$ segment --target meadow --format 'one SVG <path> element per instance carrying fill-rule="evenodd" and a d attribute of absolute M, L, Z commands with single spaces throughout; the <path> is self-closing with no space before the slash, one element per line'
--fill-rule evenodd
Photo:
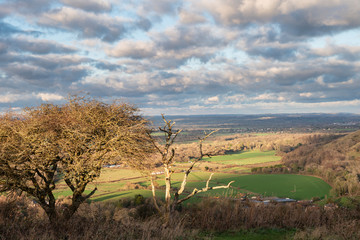
<path fill-rule="evenodd" d="M 206 193 L 207 196 L 222 196 L 235 197 L 240 193 L 246 193 L 252 195 L 260 195 L 266 197 L 275 196 L 273 197 L 290 198 L 298 200 L 303 200 L 307 199 L 309 200 L 314 197 L 324 198 L 324 197 L 329 195 L 331 188 L 328 184 L 319 178 L 309 176 L 289 174 L 263 174 L 245 175 L 223 174 L 214 174 L 209 186 L 224 185 L 231 181 L 236 181 L 231 185 L 232 189 L 220 190 L 216 190 Z M 194 172 L 192 175 L 187 186 L 191 189 L 195 187 L 199 189 L 205 186 L 205 183 L 211 173 L 204 172 Z M 174 175 L 174 180 L 180 180 L 175 182 L 174 187 L 180 187 L 181 174 L 178 175 Z"/>
<path fill-rule="evenodd" d="M 242 190 L 247 190 L 247 191 L 269 197 L 270 196 L 274 196 L 282 198 L 286 198 L 286 197 L 298 200 L 312 199 L 314 197 L 324 198 L 324 197 L 329 195 L 329 191 L 331 190 L 331 186 L 322 180 L 318 178 L 310 176 L 287 174 L 261 174 L 259 175 L 244 175 L 234 178 L 222 179 L 222 182 L 226 182 L 231 179 L 234 179 L 233 187 Z"/>
<path fill-rule="evenodd" d="M 274 151 L 267 151 L 263 152 L 259 151 L 245 151 L 243 152 L 238 152 L 233 154 L 229 154 L 204 158 L 203 161 L 215 162 L 217 163 L 231 165 L 246 165 L 259 164 L 277 161 L 278 161 L 282 158 L 279 156 L 275 156 L 276 152 Z"/>
<path fill-rule="evenodd" d="M 274 196 L 279 197 L 286 197 L 299 200 L 308 199 L 315 197 L 323 198 L 328 195 L 331 187 L 321 179 L 309 176 L 289 174 L 259 174 L 253 175 L 233 173 L 228 172 L 226 167 L 215 170 L 209 186 L 224 185 L 231 181 L 235 181 L 230 189 L 224 190 L 220 189 L 197 195 L 201 197 L 207 196 L 216 197 L 224 196 L 229 197 L 235 197 L 246 194 L 253 195 L 260 195 L 266 197 Z M 95 187 L 99 188 L 92 197 L 90 201 L 98 201 L 117 200 L 123 198 L 131 198 L 140 193 L 145 197 L 151 197 L 150 184 L 149 179 L 138 171 L 119 167 L 121 168 L 104 168 L 100 178 L 88 186 L 87 192 L 89 192 Z M 275 151 L 268 151 L 264 152 L 256 151 L 245 151 L 245 152 L 216 156 L 202 160 L 201 167 L 195 167 L 193 172 L 189 175 L 187 187 L 184 195 L 189 193 L 195 188 L 199 189 L 204 187 L 211 173 L 212 172 L 203 170 L 205 165 L 209 165 L 213 168 L 218 165 L 220 166 L 226 163 L 230 165 L 241 165 L 246 173 L 246 167 L 250 168 L 253 164 L 265 164 L 279 161 L 280 157 L 275 155 Z M 177 165 L 177 172 L 172 175 L 173 182 L 172 187 L 179 188 L 184 175 L 179 169 L 185 169 L 189 164 Z M 59 188 L 56 192 L 56 197 L 67 196 L 71 194 L 63 182 L 59 182 Z M 163 191 L 164 183 L 162 174 L 159 174 L 156 181 L 158 186 L 157 195 L 160 199 L 163 195 Z M 230 169 L 235 167 L 229 166 Z M 199 199 L 194 199 L 195 202 Z"/>

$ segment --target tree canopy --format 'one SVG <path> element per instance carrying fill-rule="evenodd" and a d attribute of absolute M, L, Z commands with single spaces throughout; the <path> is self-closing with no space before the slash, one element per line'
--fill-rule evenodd
<path fill-rule="evenodd" d="M 96 192 L 96 188 L 91 190 L 87 195 L 83 194 L 88 184 L 100 176 L 101 169 L 104 163 L 126 162 L 128 165 L 137 166 L 154 150 L 149 139 L 147 121 L 138 113 L 138 109 L 128 104 L 116 102 L 109 104 L 87 97 L 71 96 L 65 105 L 45 104 L 37 107 L 24 109 L 22 114 L 6 113 L 0 117 L 0 191 L 17 190 L 25 192 L 33 197 L 43 208 L 51 221 L 61 218 L 70 218 L 84 201 Z M 66 184 L 72 191 L 72 202 L 67 206 L 60 216 L 56 208 L 56 202 L 53 191 L 59 178 L 63 178 Z"/>

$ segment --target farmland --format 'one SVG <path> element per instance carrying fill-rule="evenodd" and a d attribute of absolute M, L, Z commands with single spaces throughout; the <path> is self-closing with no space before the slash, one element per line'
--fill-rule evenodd
<path fill-rule="evenodd" d="M 270 174 L 268 175 L 263 174 L 259 175 L 244 175 L 233 178 L 236 181 L 233 185 L 234 188 L 242 189 L 246 190 L 250 192 L 261 194 L 263 196 L 268 196 L 287 197 L 299 200 L 310 199 L 314 197 L 324 198 L 327 194 L 328 195 L 331 188 L 329 185 L 322 180 L 318 178 L 310 176 L 297 175 L 289 174 Z M 228 179 L 222 179 L 222 181 L 227 182 L 230 178 Z"/>
<path fill-rule="evenodd" d="M 329 194 L 331 187 L 321 179 L 309 176 L 277 174 L 269 175 L 243 175 L 223 174 L 215 174 L 209 186 L 220 185 L 225 185 L 230 181 L 235 181 L 230 190 L 217 190 L 207 193 L 206 196 L 236 196 L 240 193 L 245 193 L 266 196 L 287 197 L 299 200 L 308 199 L 315 197 L 323 198 Z M 146 186 L 150 185 L 150 183 L 140 181 L 145 179 L 139 178 L 132 181 L 134 185 L 141 183 L 146 187 L 142 189 L 123 190 L 126 183 L 121 182 L 113 183 L 105 183 L 97 184 L 98 190 L 94 196 L 90 199 L 93 201 L 116 200 L 122 198 L 130 198 L 137 194 L 141 194 L 145 197 L 151 197 L 151 192 Z M 192 174 L 191 173 L 188 184 L 188 192 L 194 188 L 200 188 L 204 187 L 210 173 L 206 172 L 196 172 Z M 183 174 L 175 174 L 173 179 L 174 181 L 173 187 L 179 187 Z M 60 191 L 55 195 L 60 196 L 65 196 L 70 194 L 70 191 Z M 160 197 L 163 195 L 161 189 L 156 193 Z M 159 179 L 158 182 L 160 186 L 163 186 L 163 181 Z M 93 187 L 89 185 L 89 189 Z"/>
<path fill-rule="evenodd" d="M 217 163 L 231 165 L 248 165 L 266 163 L 271 162 L 278 161 L 282 158 L 278 156 L 275 156 L 275 151 L 268 151 L 264 152 L 256 151 L 245 151 L 247 152 L 243 152 L 232 154 L 225 155 L 210 157 L 212 158 L 204 158 L 204 161 L 216 162 Z"/>
<path fill-rule="evenodd" d="M 232 189 L 222 190 L 216 190 L 199 196 L 219 196 L 223 195 L 235 197 L 240 194 L 246 194 L 266 196 L 287 197 L 297 199 L 310 199 L 313 197 L 323 198 L 329 194 L 330 186 L 320 179 L 308 176 L 277 174 L 265 175 L 261 174 L 253 175 L 229 173 L 226 167 L 217 172 L 216 170 L 209 186 L 224 185 L 231 181 L 235 181 L 232 185 Z M 122 198 L 130 198 L 137 194 L 141 194 L 145 197 L 151 197 L 150 184 L 149 179 L 138 171 L 119 167 L 121 168 L 104 168 L 100 178 L 96 181 L 88 186 L 87 193 L 96 186 L 98 189 L 91 199 L 93 201 L 99 201 L 116 200 Z M 275 151 L 259 152 L 261 151 L 248 151 L 238 153 L 212 157 L 204 159 L 201 166 L 208 165 L 213 167 L 224 164 L 237 165 L 241 165 L 245 172 L 248 165 L 268 163 L 279 161 L 280 157 L 275 155 Z M 202 188 L 212 172 L 204 171 L 199 166 L 189 175 L 186 193 L 189 193 L 194 188 Z M 179 187 L 183 177 L 184 173 L 178 171 L 172 175 L 173 187 Z M 72 191 L 66 190 L 65 183 L 59 183 L 59 189 L 56 193 L 56 197 L 70 195 Z M 159 189 L 156 195 L 160 197 L 164 194 L 162 189 L 164 186 L 163 175 L 157 175 L 157 182 Z M 189 164 L 177 165 L 177 169 L 186 168 Z"/>

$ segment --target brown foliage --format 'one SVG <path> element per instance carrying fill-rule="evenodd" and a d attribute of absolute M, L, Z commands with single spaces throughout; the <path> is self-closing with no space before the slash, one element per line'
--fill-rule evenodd
<path fill-rule="evenodd" d="M 191 208 L 187 212 L 191 219 L 189 223 L 191 227 L 209 231 L 223 231 L 244 229 L 265 228 L 274 228 L 297 229 L 301 231 L 307 231 L 313 229 L 322 229 L 322 233 L 323 237 L 328 236 L 339 236 L 339 239 L 359 239 L 360 233 L 358 230 L 360 226 L 360 211 L 356 210 L 338 208 L 325 210 L 325 208 L 314 205 L 304 206 L 298 203 L 290 204 L 271 204 L 267 205 L 261 204 L 247 203 L 231 200 L 222 199 L 218 200 L 206 200 Z"/>
<path fill-rule="evenodd" d="M 299 147 L 293 151 L 283 156 L 284 164 L 294 172 L 301 172 L 309 174 L 313 174 L 321 177 L 333 186 L 332 194 L 341 196 L 346 195 L 359 195 L 360 193 L 359 177 L 360 171 L 360 155 L 357 154 L 357 150 L 360 145 L 360 131 L 359 131 L 346 135 L 332 135 L 314 136 L 308 139 L 308 144 Z"/>
<path fill-rule="evenodd" d="M 46 224 L 46 217 L 42 209 L 25 198 L 6 200 L 3 196 L 0 200 L 0 239 L 57 239 L 61 238 L 66 239 L 196 239 L 199 232 L 212 232 L 233 231 L 270 228 L 283 229 L 296 229 L 295 239 L 360 239 L 360 213 L 358 209 L 346 209 L 340 208 L 326 209 L 317 205 L 285 204 L 272 204 L 266 205 L 222 199 L 204 199 L 201 203 L 184 208 L 181 212 L 176 212 L 172 215 L 167 227 L 163 227 L 163 223 L 152 208 L 152 204 L 146 199 L 139 204 L 135 200 L 124 200 L 119 204 L 109 202 L 86 204 L 82 205 L 72 219 L 64 223 L 62 228 L 55 231 Z"/>
<path fill-rule="evenodd" d="M 146 122 L 141 116 L 137 114 L 137 109 L 127 104 L 121 103 L 106 104 L 92 98 L 72 96 L 66 104 L 61 106 L 49 104 L 42 105 L 38 107 L 25 109 L 24 113 L 20 115 L 9 113 L 0 117 L 0 190 L 20 190 L 34 197 L 45 211 L 51 222 L 58 222 L 61 218 L 69 219 L 84 201 L 96 191 L 96 187 L 88 195 L 83 195 L 88 183 L 99 177 L 102 165 L 106 162 L 113 161 L 125 161 L 130 165 L 143 166 L 140 162 L 153 150 L 146 133 L 148 129 Z M 56 202 L 53 192 L 59 177 L 63 177 L 72 194 L 71 202 L 61 214 L 56 210 Z"/>
<path fill-rule="evenodd" d="M 22 197 L 17 199 L 7 200 L 4 197 L 0 198 L 0 239 L 34 239 L 43 240 L 67 239 L 71 240 L 82 239 L 92 239 L 96 240 L 107 239 L 107 240 L 116 239 L 172 239 L 180 237 L 186 239 L 190 238 L 194 235 L 194 231 L 185 231 L 184 226 L 184 221 L 170 221 L 167 228 L 162 227 L 163 222 L 156 216 L 152 214 L 148 215 L 144 212 L 144 208 L 151 208 L 152 204 L 146 203 L 136 206 L 132 203 L 128 208 L 120 207 L 113 203 L 101 203 L 83 204 L 72 218 L 68 221 L 62 223 L 62 227 L 55 230 L 48 225 L 44 211 L 36 205 L 32 205 L 28 199 Z M 146 217 L 143 219 L 144 213 Z"/>

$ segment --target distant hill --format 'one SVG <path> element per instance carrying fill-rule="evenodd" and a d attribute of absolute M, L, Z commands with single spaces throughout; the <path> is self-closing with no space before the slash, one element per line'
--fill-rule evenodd
<path fill-rule="evenodd" d="M 227 130 L 232 129 L 235 133 L 252 132 L 264 132 L 283 131 L 312 132 L 316 131 L 335 132 L 346 132 L 360 130 L 360 115 L 343 113 L 337 114 L 310 113 L 308 114 L 269 114 L 247 115 L 236 114 L 218 115 L 199 115 L 179 116 L 171 115 L 165 117 L 176 122 L 176 126 L 185 130 L 193 130 L 216 129 Z M 163 121 L 160 116 L 148 116 L 147 118 L 152 122 L 154 127 L 163 126 Z"/>
<path fill-rule="evenodd" d="M 335 193 L 339 195 L 360 195 L 360 130 L 346 135 L 336 135 L 316 136 L 309 140 L 310 143 L 299 147 L 291 152 L 287 153 L 283 158 L 284 164 L 295 172 L 310 173 L 320 176 L 333 185 Z"/>

